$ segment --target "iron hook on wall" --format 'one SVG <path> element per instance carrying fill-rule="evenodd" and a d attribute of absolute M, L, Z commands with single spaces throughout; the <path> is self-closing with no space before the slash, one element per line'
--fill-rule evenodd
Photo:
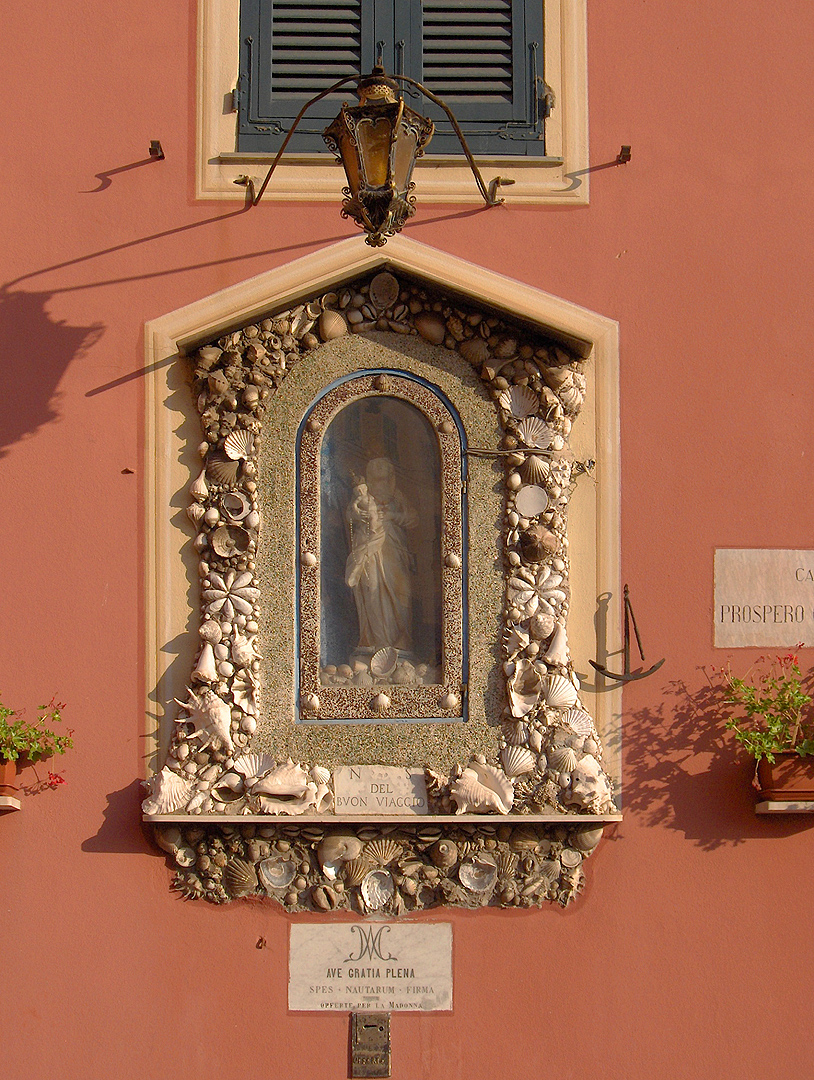
<path fill-rule="evenodd" d="M 632 671 L 630 667 L 630 627 L 632 623 L 638 649 L 642 661 L 645 661 L 641 640 L 629 596 L 629 586 L 625 583 L 624 590 L 624 671 L 621 675 L 610 671 L 604 666 L 590 659 L 591 666 L 606 678 L 622 682 L 632 681 L 644 678 L 652 674 L 662 666 L 665 661 L 663 658 L 647 670 L 636 669 Z"/>

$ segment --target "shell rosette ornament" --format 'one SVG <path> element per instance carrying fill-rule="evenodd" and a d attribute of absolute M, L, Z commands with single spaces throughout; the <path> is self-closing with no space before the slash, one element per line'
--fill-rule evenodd
<path fill-rule="evenodd" d="M 259 599 L 260 592 L 253 584 L 253 574 L 247 571 L 239 573 L 230 568 L 224 575 L 211 570 L 208 575 L 209 587 L 204 589 L 202 595 L 210 616 L 219 613 L 229 620 L 233 619 L 236 614 L 251 615 L 254 603 Z"/>

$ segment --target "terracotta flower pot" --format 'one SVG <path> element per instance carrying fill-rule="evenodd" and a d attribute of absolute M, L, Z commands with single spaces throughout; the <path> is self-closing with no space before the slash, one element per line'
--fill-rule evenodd
<path fill-rule="evenodd" d="M 757 765 L 756 778 L 760 799 L 768 801 L 814 801 L 814 756 L 801 756 L 794 752 L 776 752 L 774 765 L 763 758 Z"/>
<path fill-rule="evenodd" d="M 17 797 L 18 789 L 16 781 L 16 762 L 0 757 L 0 810 L 21 810 L 21 804 Z"/>

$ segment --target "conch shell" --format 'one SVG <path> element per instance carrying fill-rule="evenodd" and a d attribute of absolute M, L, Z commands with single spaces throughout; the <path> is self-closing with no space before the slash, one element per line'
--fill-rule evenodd
<path fill-rule="evenodd" d="M 195 783 L 180 776 L 165 766 L 161 771 L 145 783 L 149 791 L 149 795 L 142 803 L 142 809 L 144 813 L 149 815 L 174 813 L 186 806 L 195 787 Z"/>
<path fill-rule="evenodd" d="M 512 783 L 503 771 L 473 759 L 460 777 L 452 784 L 450 795 L 457 805 L 458 814 L 469 812 L 482 813 L 497 812 L 501 814 L 508 814 L 514 801 L 514 791 Z"/>

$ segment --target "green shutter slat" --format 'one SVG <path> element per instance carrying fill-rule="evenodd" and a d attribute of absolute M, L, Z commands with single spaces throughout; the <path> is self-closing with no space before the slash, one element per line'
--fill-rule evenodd
<path fill-rule="evenodd" d="M 336 82 L 370 70 L 381 42 L 386 70 L 421 81 L 452 107 L 474 153 L 543 154 L 542 129 L 536 110 L 534 76 L 543 77 L 543 0 L 343 0 L 313 0 L 305 5 L 283 0 L 241 0 L 241 73 L 238 147 L 248 151 L 277 149 L 304 103 Z M 323 151 L 322 130 L 337 112 L 339 102 L 354 99 L 353 86 L 352 81 L 308 109 L 289 145 L 290 150 Z M 428 153 L 459 153 L 460 146 L 441 110 L 425 99 L 407 101 L 434 120 L 437 132 Z"/>

